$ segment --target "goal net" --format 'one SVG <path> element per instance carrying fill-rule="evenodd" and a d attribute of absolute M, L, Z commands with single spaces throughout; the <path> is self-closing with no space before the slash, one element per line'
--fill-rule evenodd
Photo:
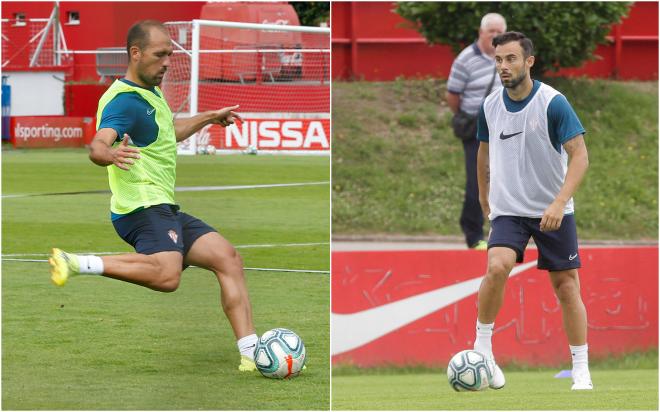
<path fill-rule="evenodd" d="M 190 22 L 166 22 L 175 49 L 170 66 L 161 86 L 175 117 L 187 117 L 206 111 L 236 105 L 245 122 L 225 128 L 215 125 L 208 126 L 179 145 L 179 154 L 205 153 L 214 148 L 219 152 L 229 153 L 238 151 L 288 153 L 329 154 L 330 82 L 330 29 L 326 28 L 196 20 Z"/>

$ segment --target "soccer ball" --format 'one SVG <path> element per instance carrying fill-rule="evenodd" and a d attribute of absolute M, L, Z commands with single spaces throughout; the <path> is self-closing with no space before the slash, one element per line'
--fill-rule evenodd
<path fill-rule="evenodd" d="M 212 155 L 216 153 L 216 150 L 215 146 L 211 145 L 201 145 L 197 147 L 197 153 L 203 155 Z"/>
<path fill-rule="evenodd" d="M 306 358 L 306 352 L 304 344 L 302 340 L 297 334 L 290 330 L 281 328 L 277 328 L 265 332 L 260 338 L 257 343 L 254 357 L 257 368 L 263 376 L 271 378 L 277 378 L 281 379 L 294 377 L 298 375 L 304 366 Z"/>
<path fill-rule="evenodd" d="M 452 357 L 447 368 L 447 375 L 450 386 L 457 391 L 479 391 L 488 388 L 490 380 L 492 376 L 492 372 L 486 361 L 486 357 L 482 353 L 472 350 L 463 350 Z"/>

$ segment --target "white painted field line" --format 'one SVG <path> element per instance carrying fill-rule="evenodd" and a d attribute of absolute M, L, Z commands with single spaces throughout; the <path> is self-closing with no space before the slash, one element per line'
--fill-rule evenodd
<path fill-rule="evenodd" d="M 264 268 L 244 267 L 244 270 L 257 271 L 281 272 L 294 273 L 309 273 L 324 274 L 328 274 L 331 272 L 329 271 L 318 270 L 298 269 L 268 268 Z M 7 258 L 3 257 L 2 260 L 5 261 L 30 262 L 45 263 L 49 260 L 41 259 L 35 259 L 13 258 Z M 189 267 L 197 267 L 192 265 Z"/>
<path fill-rule="evenodd" d="M 316 242 L 312 243 L 300 243 L 278 244 L 263 244 L 247 245 L 243 245 L 233 246 L 236 248 L 263 248 L 286 247 L 293 247 L 312 246 L 329 245 L 331 242 Z"/>
<path fill-rule="evenodd" d="M 177 187 L 173 190 L 177 192 L 189 192 L 212 191 L 238 190 L 249 189 L 269 188 L 290 187 L 307 186 L 322 185 L 326 185 L 330 183 L 329 181 L 322 181 L 318 182 L 285 183 L 275 184 L 245 185 L 212 186 L 187 186 Z M 110 190 L 95 190 L 93 191 L 70 192 L 50 193 L 18 194 L 6 194 L 2 195 L 2 199 L 19 198 L 41 196 L 73 195 L 88 194 L 109 194 Z"/>
<path fill-rule="evenodd" d="M 178 192 L 203 191 L 217 191 L 230 190 L 251 189 L 266 188 L 289 187 L 305 186 L 320 185 L 325 185 L 331 183 L 328 181 L 323 181 L 319 182 L 292 183 L 274 184 L 250 185 L 219 186 L 196 186 L 178 187 L 174 190 Z"/>
<path fill-rule="evenodd" d="M 276 244 L 265 244 L 243 245 L 235 245 L 234 247 L 238 249 L 255 248 L 266 248 L 289 247 L 297 247 L 314 246 L 329 245 L 331 242 L 311 242 L 309 243 L 298 243 Z M 39 256 L 48 256 L 50 253 L 13 253 L 9 254 L 2 254 L 3 259 L 6 257 L 16 257 Z M 76 254 L 110 255 L 126 253 L 133 253 L 129 251 L 119 252 L 103 252 L 85 251 L 83 252 L 70 252 Z"/>

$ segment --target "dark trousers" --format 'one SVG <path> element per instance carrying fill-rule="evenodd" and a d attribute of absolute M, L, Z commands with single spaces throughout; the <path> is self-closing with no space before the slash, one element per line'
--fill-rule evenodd
<path fill-rule="evenodd" d="M 484 238 L 483 231 L 484 217 L 479 202 L 479 197 L 477 175 L 477 154 L 479 146 L 479 142 L 476 138 L 463 141 L 463 145 L 465 157 L 466 177 L 466 184 L 464 201 L 460 221 L 461 228 L 465 236 L 466 242 L 468 247 L 474 246 L 476 243 Z"/>

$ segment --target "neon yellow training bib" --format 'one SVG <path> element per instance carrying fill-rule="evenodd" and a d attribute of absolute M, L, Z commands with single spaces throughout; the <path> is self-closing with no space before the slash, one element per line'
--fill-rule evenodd
<path fill-rule="evenodd" d="M 160 89 L 156 87 L 159 97 L 149 90 L 132 86 L 120 81 L 116 80 L 100 99 L 97 114 L 96 128 L 98 129 L 105 106 L 112 101 L 114 97 L 121 93 L 137 93 L 149 103 L 155 111 L 155 118 L 158 129 L 158 135 L 155 141 L 147 146 L 140 148 L 140 159 L 134 159 L 135 163 L 126 171 L 112 165 L 108 166 L 109 184 L 112 192 L 111 205 L 111 212 L 117 214 L 127 214 L 137 209 L 159 204 L 175 204 L 174 197 L 174 191 L 176 176 L 176 139 L 172 113 Z M 121 142 L 117 141 L 112 147 L 116 147 Z"/>

